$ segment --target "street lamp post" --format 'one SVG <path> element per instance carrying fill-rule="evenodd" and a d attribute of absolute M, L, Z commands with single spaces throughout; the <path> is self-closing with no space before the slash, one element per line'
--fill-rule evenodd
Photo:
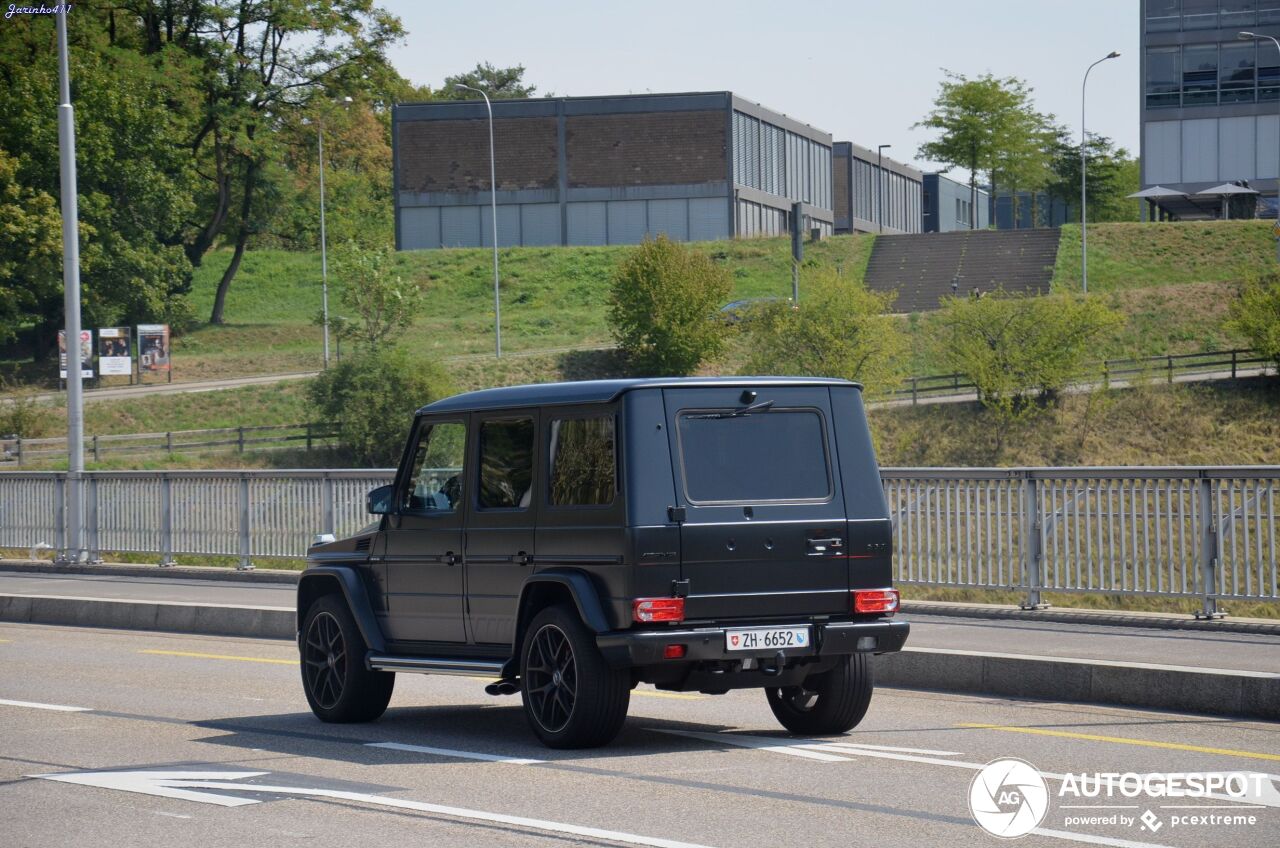
<path fill-rule="evenodd" d="M 67 4 L 60 4 L 57 13 L 57 33 L 60 93 L 58 113 L 63 251 L 64 303 L 65 316 L 68 422 L 68 459 L 65 549 L 60 555 L 65 561 L 78 562 L 83 558 L 81 485 L 84 470 L 83 419 L 83 403 L 80 347 L 81 317 L 78 241 L 78 201 L 76 177 L 74 111 L 70 98 L 68 49 L 66 25 Z"/>
<path fill-rule="evenodd" d="M 1091 70 L 1097 65 L 1103 62 L 1120 56 L 1120 52 L 1114 51 L 1096 61 L 1089 66 L 1085 73 L 1082 85 L 1081 151 L 1081 230 L 1082 252 L 1082 291 L 1087 293 L 1088 289 L 1087 280 L 1087 184 L 1086 180 L 1087 158 L 1087 134 L 1085 124 L 1085 109 L 1088 77 Z"/>
<path fill-rule="evenodd" d="M 882 158 L 883 150 L 892 147 L 888 144 L 878 145 L 877 152 L 877 215 L 879 231 L 882 233 L 884 228 L 883 217 L 883 185 L 884 181 L 882 163 Z"/>
<path fill-rule="evenodd" d="M 458 82 L 455 87 L 459 90 L 469 90 L 480 94 L 484 99 L 488 115 L 491 171 L 491 205 L 495 316 L 495 350 L 496 358 L 501 358 L 501 336 L 498 247 L 497 229 L 496 182 L 496 161 L 494 147 L 494 129 L 492 107 L 486 92 L 481 89 L 463 84 Z"/>
<path fill-rule="evenodd" d="M 1237 39 L 1241 40 L 1258 41 L 1263 39 L 1270 40 L 1280 52 L 1280 40 L 1275 37 L 1267 35 L 1259 35 L 1252 32 L 1243 31 L 1238 33 Z M 1277 198 L 1276 202 L 1277 214 L 1277 227 L 1280 228 L 1280 163 L 1278 163 L 1277 180 Z M 1277 261 L 1280 262 L 1280 236 L 1278 236 L 1276 245 L 1277 247 Z M 1278 152 L 1280 152 L 1280 145 L 1277 145 Z M 1259 92 L 1259 100 L 1261 100 L 1261 92 Z M 1276 98 L 1280 103 L 1280 97 Z"/>
<path fill-rule="evenodd" d="M 324 180 L 325 172 L 323 138 L 323 120 L 317 120 L 317 129 L 320 206 L 320 229 L 322 272 L 322 310 L 323 332 L 323 365 L 327 369 L 330 363 L 330 328 L 327 285 L 327 248 L 325 202 L 325 187 Z M 353 103 L 351 96 L 343 97 L 343 106 Z"/>

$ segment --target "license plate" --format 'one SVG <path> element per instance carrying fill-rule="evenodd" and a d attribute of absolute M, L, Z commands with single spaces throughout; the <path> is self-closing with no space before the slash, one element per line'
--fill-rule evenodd
<path fill-rule="evenodd" d="M 726 651 L 781 650 L 791 648 L 808 648 L 810 644 L 810 627 L 799 627 L 797 628 L 763 628 L 744 630 L 726 630 Z"/>

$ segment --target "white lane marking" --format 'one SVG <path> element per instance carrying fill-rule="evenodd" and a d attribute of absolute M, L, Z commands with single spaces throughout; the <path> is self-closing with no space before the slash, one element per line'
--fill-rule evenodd
<path fill-rule="evenodd" d="M 1090 665 L 1151 670 L 1174 671 L 1185 673 L 1204 674 L 1270 679 L 1280 678 L 1280 673 L 1261 671 L 1163 664 L 1043 655 L 1017 654 L 928 647 L 916 647 L 906 646 L 902 650 L 908 652 L 983 657 L 1048 662 L 1056 662 L 1077 665 Z"/>
<path fill-rule="evenodd" d="M 1045 828 L 1036 828 L 1029 833 L 1065 840 L 1105 846 L 1111 846 L 1115 848 L 1170 848 L 1160 844 L 1135 841 Z"/>
<path fill-rule="evenodd" d="M 0 705 L 27 708 L 39 709 L 64 712 L 84 712 L 91 711 L 91 709 L 82 707 L 50 704 L 14 700 L 0 699 Z"/>
<path fill-rule="evenodd" d="M 415 745 L 393 742 L 379 742 L 375 743 L 365 743 L 365 747 L 369 747 L 428 754 L 449 757 L 523 765 L 538 764 L 544 762 L 543 760 L 512 757 L 451 749 Z"/>
<path fill-rule="evenodd" d="M 335 799 L 469 820 L 503 824 L 529 829 L 654 848 L 707 848 L 697 844 L 558 822 L 434 804 L 370 794 L 316 788 L 234 783 L 238 779 L 269 774 L 264 772 L 204 772 L 135 771 L 131 772 L 83 772 L 31 776 L 62 782 L 155 795 L 227 806 L 237 806 L 260 803 L 254 799 L 192 791 L 198 789 L 279 794 Z"/>
<path fill-rule="evenodd" d="M 822 750 L 850 748 L 855 751 L 864 749 L 871 750 L 899 752 L 938 756 L 960 756 L 959 752 L 955 752 L 938 750 L 868 744 L 852 742 L 832 742 L 830 743 L 822 743 Z"/>
<path fill-rule="evenodd" d="M 825 762 L 848 762 L 847 758 L 817 751 L 791 744 L 779 744 L 779 740 L 762 737 L 753 737 L 734 735 L 728 739 L 726 734 L 718 734 L 658 728 L 650 728 L 661 733 L 715 742 L 727 741 L 735 745 Z"/>

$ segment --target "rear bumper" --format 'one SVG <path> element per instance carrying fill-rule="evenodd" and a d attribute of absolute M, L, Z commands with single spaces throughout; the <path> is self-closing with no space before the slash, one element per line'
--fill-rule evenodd
<path fill-rule="evenodd" d="M 756 651 L 729 651 L 726 647 L 726 630 L 748 628 L 752 625 L 736 625 L 732 627 L 702 627 L 682 629 L 618 631 L 597 635 L 597 644 L 610 664 L 616 667 L 645 666 L 674 662 L 663 658 L 665 646 L 678 644 L 686 646 L 686 654 L 679 662 L 743 660 L 749 658 L 773 658 L 780 652 L 776 649 L 763 649 Z M 870 621 L 821 623 L 813 624 L 811 645 L 801 648 L 789 648 L 781 651 L 788 658 L 811 657 L 823 658 L 859 653 L 887 653 L 901 650 L 908 636 L 910 627 L 908 622 L 883 618 Z M 779 627 L 804 626 L 810 622 L 799 621 L 762 625 Z"/>

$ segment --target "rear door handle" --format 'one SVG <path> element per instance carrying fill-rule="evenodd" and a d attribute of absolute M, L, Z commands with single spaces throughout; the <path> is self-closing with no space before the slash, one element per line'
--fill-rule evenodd
<path fill-rule="evenodd" d="M 534 557 L 521 550 L 513 559 L 517 563 L 522 566 L 532 565 Z"/>
<path fill-rule="evenodd" d="M 843 539 L 839 537 L 831 537 L 829 538 L 811 538 L 807 540 L 807 546 L 809 551 L 809 555 L 822 555 L 827 553 L 832 550 L 837 550 L 843 547 Z"/>
<path fill-rule="evenodd" d="M 445 564 L 452 566 L 457 565 L 460 561 L 460 557 L 449 550 L 442 558 Z"/>

